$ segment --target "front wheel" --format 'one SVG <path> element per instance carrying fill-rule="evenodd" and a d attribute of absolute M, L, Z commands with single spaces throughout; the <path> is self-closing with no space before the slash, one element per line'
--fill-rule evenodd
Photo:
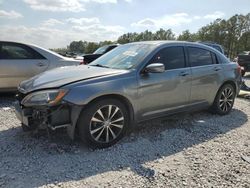
<path fill-rule="evenodd" d="M 128 112 L 124 104 L 117 100 L 113 99 L 103 99 L 103 100 L 95 102 L 89 105 L 81 114 L 79 118 L 78 125 L 81 139 L 85 142 L 92 147 L 96 148 L 103 148 L 111 146 L 117 142 L 123 137 L 125 132 L 128 127 L 129 121 L 129 117 Z"/>
<path fill-rule="evenodd" d="M 217 94 L 213 104 L 211 108 L 211 111 L 220 115 L 224 115 L 228 114 L 231 110 L 234 104 L 234 102 L 236 94 L 234 87 L 230 84 L 225 84 L 225 85 L 221 87 Z"/>

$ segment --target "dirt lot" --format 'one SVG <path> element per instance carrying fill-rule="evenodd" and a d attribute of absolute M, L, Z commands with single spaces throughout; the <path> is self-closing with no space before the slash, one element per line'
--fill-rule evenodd
<path fill-rule="evenodd" d="M 72 143 L 63 132 L 55 133 L 50 140 L 45 133 L 36 136 L 22 132 L 19 121 L 15 117 L 12 103 L 14 99 L 4 96 L 0 96 L 0 187 L 123 187 L 236 187 L 250 187 L 250 164 L 242 159 L 242 156 L 250 156 L 250 121 L 250 100 L 237 99 L 232 113 L 226 116 L 212 115 L 206 112 L 177 115 L 165 119 L 148 122 L 142 125 L 116 145 L 108 149 L 92 151 L 77 141 Z"/>

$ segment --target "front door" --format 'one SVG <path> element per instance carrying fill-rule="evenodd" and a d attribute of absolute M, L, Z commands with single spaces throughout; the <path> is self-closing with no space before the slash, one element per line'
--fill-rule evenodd
<path fill-rule="evenodd" d="M 170 111 L 179 109 L 186 106 L 189 102 L 190 93 L 191 87 L 191 69 L 187 66 L 184 52 L 184 48 L 181 46 L 175 46 L 173 47 L 167 47 L 162 49 L 158 52 L 155 55 L 152 59 L 148 64 L 157 63 L 161 63 L 165 65 L 165 72 L 161 73 L 148 73 L 140 74 L 138 79 L 139 89 L 138 88 L 139 98 L 138 103 L 139 115 L 138 113 L 139 120 L 143 120 L 149 118 L 156 117 L 164 114 Z"/>

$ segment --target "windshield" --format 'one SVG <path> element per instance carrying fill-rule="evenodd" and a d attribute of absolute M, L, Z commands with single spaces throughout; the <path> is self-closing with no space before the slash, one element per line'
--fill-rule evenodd
<path fill-rule="evenodd" d="M 108 47 L 109 46 L 104 46 L 99 48 L 92 54 L 103 54 L 106 50 Z"/>
<path fill-rule="evenodd" d="M 88 65 L 94 66 L 97 66 L 110 68 L 117 69 L 130 69 L 138 65 L 152 50 L 155 46 L 151 44 L 129 44 L 127 45 L 123 45 L 118 47 L 106 54 L 97 59 Z"/>

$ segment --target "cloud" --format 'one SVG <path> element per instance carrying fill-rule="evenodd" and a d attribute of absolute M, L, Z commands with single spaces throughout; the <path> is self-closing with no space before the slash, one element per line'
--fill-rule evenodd
<path fill-rule="evenodd" d="M 86 3 L 98 3 L 102 4 L 107 3 L 111 3 L 115 4 L 119 1 L 115 0 L 23 0 L 25 3 L 29 5 L 32 9 L 37 10 L 47 11 L 58 12 L 67 12 L 65 11 L 74 12 L 78 12 L 85 11 L 85 7 Z M 130 2 L 133 0 L 122 0 L 126 2 Z"/>
<path fill-rule="evenodd" d="M 184 24 L 188 24 L 194 21 L 195 20 L 208 19 L 215 20 L 215 19 L 224 17 L 225 15 L 224 13 L 220 11 L 216 11 L 216 12 L 210 14 L 204 15 L 199 15 L 191 16 L 186 13 L 176 13 L 178 14 L 165 15 L 161 17 L 157 18 L 146 18 L 138 21 L 131 24 L 132 27 L 144 29 L 156 30 L 160 28 L 171 28 L 180 26 Z"/>
<path fill-rule="evenodd" d="M 76 12 L 84 11 L 85 9 L 83 4 L 78 0 L 24 0 L 25 3 L 29 5 L 32 9 L 37 10 L 50 11 L 57 12 L 55 11 L 61 12 L 65 11 Z"/>
<path fill-rule="evenodd" d="M 46 48 L 53 48 L 66 47 L 71 42 L 75 40 L 83 40 L 97 42 L 107 40 L 116 40 L 119 36 L 125 32 L 123 27 L 119 26 L 109 26 L 98 24 L 87 26 L 78 26 L 70 27 L 66 29 L 60 29 L 41 26 L 37 27 L 27 27 L 22 25 L 18 25 L 14 27 L 8 26 L 0 26 L 0 40 L 4 40 L 17 41 L 27 43 L 33 43 L 42 46 Z"/>
<path fill-rule="evenodd" d="M 211 14 L 208 14 L 203 17 L 206 19 L 212 19 L 213 20 L 219 18 L 223 18 L 225 15 L 226 14 L 220 11 L 217 11 Z"/>
<path fill-rule="evenodd" d="M 117 0 L 80 0 L 83 2 L 94 2 L 103 4 L 104 3 L 117 3 Z"/>
<path fill-rule="evenodd" d="M 22 14 L 19 13 L 13 10 L 12 10 L 8 12 L 4 10 L 0 10 L 0 18 L 15 19 L 23 17 Z"/>
<path fill-rule="evenodd" d="M 66 19 L 66 22 L 73 24 L 80 25 L 89 24 L 87 25 L 92 24 L 96 24 L 100 23 L 100 22 L 99 18 L 95 17 L 91 18 L 70 18 Z"/>
<path fill-rule="evenodd" d="M 186 24 L 192 22 L 192 20 L 189 16 L 188 14 L 184 13 L 176 13 L 178 14 L 167 15 L 163 15 L 165 16 L 155 19 L 151 18 L 147 18 L 131 24 L 132 27 L 143 27 L 152 29 L 156 29 L 166 27 L 170 27 L 179 26 L 182 24 Z"/>
<path fill-rule="evenodd" d="M 93 42 L 93 40 L 98 41 L 111 40 L 115 40 L 121 35 L 125 32 L 125 28 L 121 26 L 117 25 L 111 26 L 113 25 L 106 25 L 96 24 L 92 24 L 94 25 L 84 26 L 73 26 L 73 30 L 78 33 L 86 33 L 90 39 L 91 38 Z"/>
<path fill-rule="evenodd" d="M 193 18 L 196 20 L 202 19 L 202 17 L 200 16 L 194 16 Z"/>
<path fill-rule="evenodd" d="M 42 26 L 51 27 L 57 25 L 63 25 L 64 23 L 56 19 L 50 18 L 52 19 L 49 19 L 43 22 L 42 25 Z"/>

